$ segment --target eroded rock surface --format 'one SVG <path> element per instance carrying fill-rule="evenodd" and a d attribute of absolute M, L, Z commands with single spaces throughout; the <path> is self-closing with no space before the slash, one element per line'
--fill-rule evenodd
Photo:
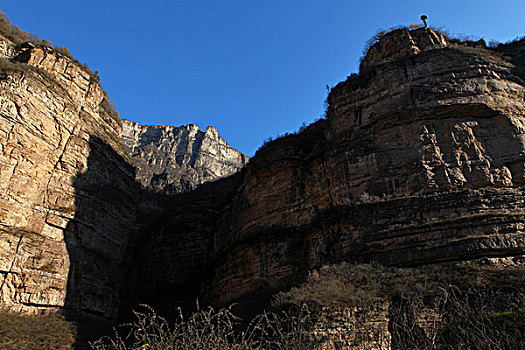
<path fill-rule="evenodd" d="M 143 126 L 127 120 L 123 120 L 122 137 L 123 144 L 131 158 L 132 163 L 136 169 L 136 178 L 145 188 L 159 192 L 170 193 L 178 193 L 190 190 L 201 184 L 231 175 L 239 171 L 248 161 L 248 157 L 231 147 L 219 136 L 218 131 L 210 125 L 204 132 L 195 124 L 177 127 L 167 126 Z"/>

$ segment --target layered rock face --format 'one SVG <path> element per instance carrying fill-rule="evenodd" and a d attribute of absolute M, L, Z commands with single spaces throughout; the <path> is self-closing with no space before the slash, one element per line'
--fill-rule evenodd
<path fill-rule="evenodd" d="M 127 240 L 133 230 L 137 189 L 132 168 L 124 159 L 125 155 L 120 145 L 120 120 L 109 107 L 103 91 L 78 64 L 48 48 L 36 48 L 28 44 L 19 48 L 3 38 L 0 45 L 3 60 L 0 73 L 0 300 L 4 307 L 31 311 L 66 308 L 85 311 L 110 318 L 116 315 L 121 282 L 120 262 L 124 254 Z"/>
<path fill-rule="evenodd" d="M 122 137 L 123 144 L 131 158 L 132 163 L 136 169 L 136 179 L 146 188 L 154 191 L 168 193 L 179 193 L 194 189 L 200 184 L 231 175 L 239 171 L 248 161 L 248 157 L 228 145 L 219 135 L 217 130 L 210 126 L 204 132 L 193 124 L 179 127 L 165 126 L 142 126 L 127 120 L 123 120 Z"/>
<path fill-rule="evenodd" d="M 274 141 L 255 156 L 247 167 L 243 181 L 221 223 L 214 240 L 213 254 L 218 264 L 208 292 L 216 301 L 227 302 L 249 291 L 278 289 L 310 267 L 324 263 L 345 260 L 376 260 L 393 265 L 413 265 L 488 256 L 521 255 L 525 251 L 523 186 L 524 182 L 525 91 L 522 67 L 517 67 L 494 52 L 478 46 L 451 43 L 431 29 L 406 30 L 402 29 L 388 34 L 372 47 L 362 63 L 360 74 L 351 76 L 330 91 L 327 118 L 309 127 L 305 132 Z"/>

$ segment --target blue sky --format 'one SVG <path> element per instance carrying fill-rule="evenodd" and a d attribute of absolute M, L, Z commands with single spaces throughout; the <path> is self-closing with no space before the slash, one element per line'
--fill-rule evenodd
<path fill-rule="evenodd" d="M 212 124 L 230 145 L 251 156 L 265 139 L 298 129 L 303 122 L 309 123 L 323 114 L 327 83 L 331 87 L 356 71 L 365 42 L 380 28 L 419 23 L 421 14 L 426 14 L 430 25 L 444 26 L 452 33 L 461 33 L 503 42 L 525 35 L 525 0 L 497 1 L 478 0 L 404 1 L 277 0 L 127 1 L 115 0 L 65 1 L 1 0 L 0 7 L 12 21 L 26 31 L 35 33 L 57 45 L 66 46 L 76 58 L 100 72 L 103 86 L 116 104 L 121 117 L 145 124 L 178 125 L 195 123 L 203 129 Z"/>

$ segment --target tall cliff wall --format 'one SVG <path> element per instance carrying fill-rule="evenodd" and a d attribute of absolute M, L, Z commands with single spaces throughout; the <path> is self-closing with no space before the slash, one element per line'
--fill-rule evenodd
<path fill-rule="evenodd" d="M 0 39 L 3 57 L 0 73 L 0 299 L 3 306 L 31 311 L 68 308 L 86 311 L 108 317 L 116 317 L 121 277 L 119 264 L 124 254 L 127 240 L 133 229 L 135 217 L 136 188 L 133 169 L 124 159 L 125 155 L 120 144 L 120 121 L 110 109 L 103 91 L 78 64 L 48 48 L 29 45 L 15 47 L 10 41 Z"/>
<path fill-rule="evenodd" d="M 158 192 L 171 193 L 177 193 L 195 189 L 198 185 L 237 173 L 248 161 L 248 157 L 231 147 L 219 136 L 218 131 L 210 125 L 204 132 L 193 124 L 178 127 L 166 126 L 142 126 L 127 120 L 123 120 L 122 137 L 122 142 L 136 170 L 136 178 L 144 187 Z"/>
<path fill-rule="evenodd" d="M 523 190 L 524 180 L 525 93 L 523 69 L 482 46 L 449 43 L 444 37 L 430 29 L 404 30 L 389 33 L 370 49 L 361 66 L 361 74 L 352 76 L 332 89 L 328 99 L 327 119 L 314 124 L 303 133 L 276 140 L 257 153 L 248 166 L 241 184 L 215 232 L 213 254 L 216 268 L 208 289 L 211 299 L 225 303 L 251 291 L 279 289 L 311 267 L 324 263 L 345 260 L 374 260 L 397 265 L 413 265 L 488 256 L 520 255 L 525 251 Z"/>

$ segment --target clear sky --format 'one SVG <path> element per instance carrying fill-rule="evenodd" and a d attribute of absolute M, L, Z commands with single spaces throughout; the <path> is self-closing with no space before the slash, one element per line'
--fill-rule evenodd
<path fill-rule="evenodd" d="M 309 123 L 323 114 L 326 85 L 333 86 L 357 70 L 359 59 L 366 41 L 380 28 L 420 23 L 420 15 L 427 14 L 429 25 L 445 26 L 451 33 L 460 33 L 505 42 L 525 34 L 525 0 L 442 0 L 438 1 L 314 0 L 143 0 L 93 0 L 83 1 L 1 0 L 0 7 L 13 23 L 58 45 L 67 47 L 75 57 L 100 73 L 102 84 L 116 105 L 121 117 L 145 124 L 175 125 L 196 124 L 203 129 L 212 124 L 230 145 L 251 156 L 265 139 L 298 129 L 303 122 Z"/>

